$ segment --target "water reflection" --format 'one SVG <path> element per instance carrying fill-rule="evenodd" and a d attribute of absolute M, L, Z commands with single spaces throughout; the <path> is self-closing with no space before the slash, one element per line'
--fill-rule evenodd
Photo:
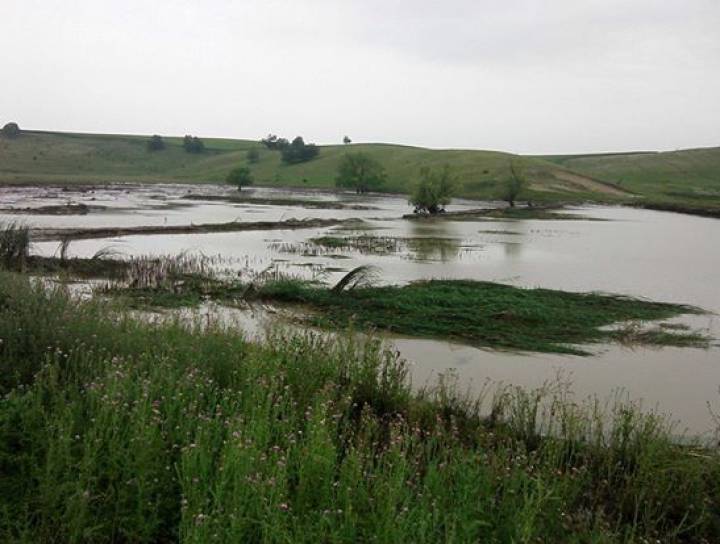
<path fill-rule="evenodd" d="M 523 245 L 525 245 L 521 242 L 504 242 L 503 246 L 505 257 L 509 259 L 519 259 L 522 257 Z"/>
<path fill-rule="evenodd" d="M 462 242 L 462 238 L 452 223 L 440 220 L 415 220 L 409 221 L 407 244 L 409 250 L 412 254 L 411 259 L 418 261 L 436 261 L 444 263 L 455 260 L 458 256 Z"/>

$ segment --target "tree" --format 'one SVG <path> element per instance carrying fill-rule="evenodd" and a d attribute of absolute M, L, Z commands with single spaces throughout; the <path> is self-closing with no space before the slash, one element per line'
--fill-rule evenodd
<path fill-rule="evenodd" d="M 301 136 L 297 136 L 288 146 L 281 148 L 282 161 L 288 164 L 295 164 L 309 161 L 318 156 L 319 154 L 319 148 L 313 144 L 306 144 Z"/>
<path fill-rule="evenodd" d="M 187 152 L 192 153 L 202 153 L 205 148 L 203 141 L 196 136 L 186 135 L 183 140 L 183 146 Z"/>
<path fill-rule="evenodd" d="M 258 149 L 256 148 L 252 148 L 247 150 L 246 154 L 246 158 L 249 163 L 252 164 L 259 162 L 260 158 L 260 154 Z"/>
<path fill-rule="evenodd" d="M 10 138 L 15 138 L 20 137 L 21 131 L 17 123 L 13 122 L 8 123 L 3 126 L 2 131 L 3 136 Z"/>
<path fill-rule="evenodd" d="M 524 169 L 516 166 L 514 162 L 510 162 L 509 174 L 502 185 L 501 198 L 508 203 L 511 208 L 515 208 L 515 202 L 519 195 L 527 188 L 527 180 L 525 176 Z"/>
<path fill-rule="evenodd" d="M 343 139 L 343 144 L 348 145 L 351 143 L 352 143 L 352 141 L 346 134 Z"/>
<path fill-rule="evenodd" d="M 237 185 L 238 190 L 242 190 L 242 187 L 253 185 L 254 181 L 253 176 L 251 170 L 246 166 L 239 166 L 230 171 L 226 179 L 227 182 Z"/>
<path fill-rule="evenodd" d="M 420 168 L 420 179 L 413 193 L 410 198 L 410 203 L 415 206 L 415 213 L 425 212 L 431 214 L 439 213 L 444 211 L 444 207 L 450 203 L 455 190 L 456 180 L 452 173 L 449 165 L 445 164 L 439 172 L 436 172 L 427 167 Z"/>
<path fill-rule="evenodd" d="M 362 152 L 356 153 L 347 153 L 341 159 L 338 165 L 338 171 L 336 179 L 336 186 L 344 188 L 352 188 L 359 194 L 378 189 L 385 183 L 386 179 L 385 169 L 380 163 L 367 154 Z"/>
<path fill-rule="evenodd" d="M 147 147 L 148 151 L 159 151 L 165 149 L 165 144 L 161 136 L 157 135 L 153 135 L 147 142 Z"/>
<path fill-rule="evenodd" d="M 260 141 L 269 149 L 274 150 L 281 150 L 289 146 L 290 142 L 285 138 L 280 138 L 273 134 L 267 134 L 269 135 Z"/>

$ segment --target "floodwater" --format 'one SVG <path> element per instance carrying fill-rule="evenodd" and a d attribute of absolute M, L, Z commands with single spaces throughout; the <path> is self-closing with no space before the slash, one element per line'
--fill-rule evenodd
<path fill-rule="evenodd" d="M 549 220 L 407 221 L 399 217 L 411 210 L 403 197 L 373 196 L 265 189 L 246 191 L 255 200 L 246 203 L 196 200 L 204 195 L 229 197 L 238 193 L 227 186 L 150 185 L 76 191 L 42 188 L 0 188 L 0 208 L 21 210 L 60 203 L 83 203 L 91 207 L 87 215 L 46 215 L 0 212 L 0 221 L 22 221 L 31 226 L 51 228 L 197 224 L 230 221 L 275 221 L 293 218 L 359 218 L 361 223 L 318 229 L 255 231 L 205 234 L 133 236 L 72 242 L 69 255 L 90 255 L 108 246 L 125 255 L 173 255 L 183 252 L 222 257 L 226 270 L 248 276 L 267 270 L 333 283 L 358 264 L 376 265 L 380 282 L 401 283 L 424 278 L 465 278 L 501 282 L 519 286 L 616 293 L 699 306 L 714 314 L 678 319 L 720 339 L 720 280 L 720 221 L 671 213 L 615 207 L 581 207 L 564 212 L 576 220 Z M 414 384 L 421 384 L 452 368 L 462 384 L 484 384 L 487 380 L 536 388 L 560 374 L 570 381 L 577 399 L 594 394 L 605 397 L 622 388 L 631 399 L 642 399 L 643 407 L 670 414 L 691 434 L 709 433 L 716 428 L 710 410 L 720 414 L 720 348 L 717 343 L 710 349 L 682 348 L 625 348 L 615 345 L 597 346 L 593 357 L 498 352 L 445 342 L 394 337 L 390 340 L 411 363 Z M 321 236 L 347 236 L 358 242 L 347 248 L 329 249 L 308 244 L 309 239 Z M 329 202 L 345 207 L 338 209 L 304 208 L 302 200 Z M 59 242 L 42 242 L 32 246 L 36 253 L 54 254 Z M 450 210 L 479 208 L 483 203 L 457 201 Z M 297 200 L 296 204 L 273 205 L 259 200 L 277 198 Z M 359 205 L 372 209 L 355 209 Z"/>

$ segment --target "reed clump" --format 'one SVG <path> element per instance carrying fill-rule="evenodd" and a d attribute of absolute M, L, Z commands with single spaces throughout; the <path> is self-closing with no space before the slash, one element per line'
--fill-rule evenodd
<path fill-rule="evenodd" d="M 25 225 L 13 221 L 12 223 L 0 224 L 0 266 L 6 270 L 20 270 L 24 268 L 29 255 L 30 245 L 30 239 L 29 228 Z"/>

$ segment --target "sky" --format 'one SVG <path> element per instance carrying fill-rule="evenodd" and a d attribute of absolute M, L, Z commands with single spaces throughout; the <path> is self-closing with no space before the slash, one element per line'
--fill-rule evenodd
<path fill-rule="evenodd" d="M 0 124 L 16 121 L 21 128 L 81 132 L 178 135 L 259 139 L 270 133 L 289 138 L 302 135 L 307 142 L 338 144 L 346 134 L 355 142 L 383 142 L 437 148 L 487 149 L 529 154 L 654 150 L 720 146 L 720 0 L 171 0 L 0 0 Z"/>

